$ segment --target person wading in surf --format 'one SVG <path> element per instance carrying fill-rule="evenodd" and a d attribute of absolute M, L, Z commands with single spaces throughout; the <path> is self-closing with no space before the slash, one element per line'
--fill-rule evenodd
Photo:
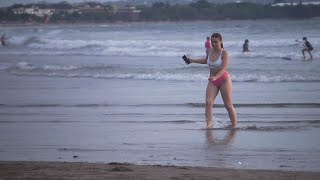
<path fill-rule="evenodd" d="M 209 53 L 207 58 L 193 59 L 195 58 L 188 58 L 185 60 L 186 64 L 194 63 L 205 64 L 209 65 L 210 71 L 210 75 L 208 81 L 206 92 L 206 102 L 205 106 L 206 126 L 207 129 L 213 127 L 213 120 L 212 122 L 213 115 L 212 110 L 215 99 L 219 92 L 220 91 L 226 110 L 227 109 L 229 117 L 231 122 L 232 128 L 237 128 L 237 114 L 232 101 L 232 82 L 227 70 L 229 63 L 229 54 L 227 50 L 223 49 L 223 45 L 222 38 L 221 34 L 217 33 L 213 33 L 211 37 L 211 42 L 213 47 Z"/>
<path fill-rule="evenodd" d="M 251 52 L 249 49 L 249 41 L 250 40 L 246 39 L 243 45 L 243 51 L 241 52 Z"/>
<path fill-rule="evenodd" d="M 6 39 L 7 41 L 6 34 L 3 34 L 1 37 L 1 42 L 2 46 L 6 46 L 7 44 Z"/>
<path fill-rule="evenodd" d="M 207 37 L 207 39 L 205 43 L 206 52 L 206 56 L 207 58 L 210 51 L 212 48 L 211 40 L 210 37 Z"/>

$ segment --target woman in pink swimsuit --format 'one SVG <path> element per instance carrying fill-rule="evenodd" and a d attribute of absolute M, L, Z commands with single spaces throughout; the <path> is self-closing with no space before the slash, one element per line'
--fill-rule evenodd
<path fill-rule="evenodd" d="M 207 85 L 206 94 L 206 102 L 205 109 L 206 121 L 207 125 L 206 128 L 213 128 L 212 115 L 213 117 L 212 109 L 215 99 L 219 92 L 220 91 L 226 110 L 227 109 L 229 117 L 231 121 L 232 128 L 237 128 L 237 114 L 232 101 L 232 82 L 227 70 L 229 63 L 229 54 L 227 50 L 223 49 L 223 45 L 222 38 L 221 34 L 217 33 L 213 33 L 211 37 L 211 42 L 213 47 L 209 53 L 208 58 L 195 59 L 187 58 L 192 63 L 207 64 L 210 69 L 210 75 L 208 79 L 209 80 Z"/>

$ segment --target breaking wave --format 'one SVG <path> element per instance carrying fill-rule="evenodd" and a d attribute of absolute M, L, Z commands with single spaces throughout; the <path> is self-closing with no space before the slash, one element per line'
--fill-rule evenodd
<path fill-rule="evenodd" d="M 192 73 L 188 72 L 186 68 L 158 69 L 138 69 L 123 67 L 116 65 L 97 64 L 83 65 L 60 65 L 52 64 L 38 65 L 25 62 L 20 62 L 15 64 L 5 63 L 0 63 L 0 71 L 6 71 L 11 74 L 23 76 L 38 76 L 61 77 L 71 78 L 78 77 L 94 78 L 117 79 L 126 79 L 147 80 L 170 81 L 207 81 L 208 76 L 205 72 L 203 67 L 195 67 L 190 71 L 195 71 Z M 231 78 L 235 82 L 259 82 L 263 83 L 284 82 L 320 82 L 320 75 L 316 73 L 308 74 L 294 74 L 294 72 L 285 74 L 274 74 L 266 72 L 260 72 L 260 71 L 248 73 L 244 71 L 232 72 Z"/>

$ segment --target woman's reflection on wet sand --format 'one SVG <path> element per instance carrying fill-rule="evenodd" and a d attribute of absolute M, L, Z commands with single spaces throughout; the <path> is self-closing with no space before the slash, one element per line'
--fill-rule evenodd
<path fill-rule="evenodd" d="M 207 129 L 206 131 L 206 135 L 207 143 L 209 146 L 216 145 L 227 145 L 233 142 L 234 138 L 235 138 L 236 132 L 238 130 L 234 129 L 226 130 L 228 131 L 226 135 L 225 135 L 223 139 L 215 139 L 213 135 L 213 134 L 215 130 L 213 129 Z"/>

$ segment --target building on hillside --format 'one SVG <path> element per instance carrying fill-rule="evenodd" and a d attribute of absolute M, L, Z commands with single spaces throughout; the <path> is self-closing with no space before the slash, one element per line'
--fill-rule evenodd
<path fill-rule="evenodd" d="M 115 13 L 120 19 L 125 20 L 129 20 L 134 21 L 139 19 L 139 16 L 141 12 L 142 11 L 135 8 L 137 7 L 131 6 L 126 6 L 128 7 L 116 8 L 115 9 Z"/>
<path fill-rule="evenodd" d="M 296 6 L 301 3 L 292 2 L 290 3 L 280 3 L 272 4 L 273 7 L 280 6 L 280 7 L 287 6 Z M 320 5 L 320 2 L 301 2 L 302 5 Z"/>
<path fill-rule="evenodd" d="M 54 12 L 56 10 L 52 9 L 47 9 L 49 8 L 44 9 L 40 8 L 37 6 L 33 6 L 29 8 L 24 8 L 22 7 L 14 9 L 13 10 L 14 13 L 18 15 L 23 14 L 27 14 L 34 15 L 40 17 L 51 16 Z"/>
<path fill-rule="evenodd" d="M 77 8 L 80 13 L 105 13 L 106 11 L 107 10 L 103 7 L 99 5 L 92 7 L 86 4 L 86 5 Z"/>

